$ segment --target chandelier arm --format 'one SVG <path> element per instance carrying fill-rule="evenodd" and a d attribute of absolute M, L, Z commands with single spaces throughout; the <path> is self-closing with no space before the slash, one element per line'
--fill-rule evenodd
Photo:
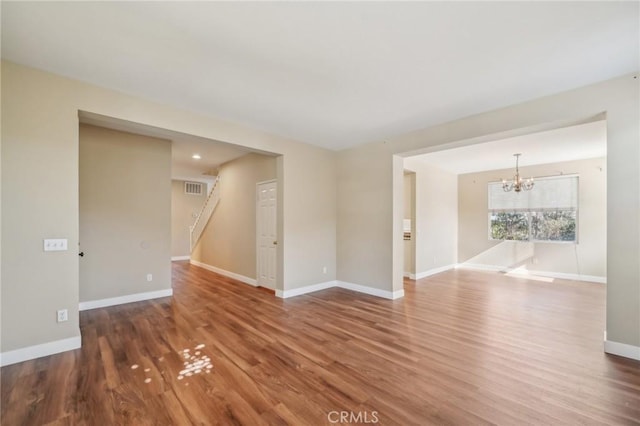
<path fill-rule="evenodd" d="M 502 184 L 502 188 L 504 192 L 508 192 L 512 191 L 518 192 L 531 190 L 534 186 L 533 178 L 522 179 L 519 173 L 519 159 L 520 153 L 514 154 L 516 158 L 516 172 L 513 178 L 513 181 L 508 183 L 507 181 L 503 179 Z"/>

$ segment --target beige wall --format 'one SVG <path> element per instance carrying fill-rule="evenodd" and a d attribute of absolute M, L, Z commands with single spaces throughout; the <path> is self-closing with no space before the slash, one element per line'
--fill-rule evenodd
<path fill-rule="evenodd" d="M 415 267 L 417 276 L 441 268 L 457 264 L 458 238 L 458 199 L 457 194 L 458 188 L 457 175 L 445 171 L 436 167 L 430 166 L 410 158 L 404 160 L 404 167 L 415 172 L 416 190 L 416 206 Z"/>
<path fill-rule="evenodd" d="M 404 200 L 403 219 L 411 221 L 411 240 L 404 240 L 404 272 L 405 276 L 415 274 L 415 194 L 415 183 L 416 177 L 414 172 L 405 172 L 404 177 Z"/>
<path fill-rule="evenodd" d="M 77 247 L 78 243 L 78 129 L 77 111 L 62 102 L 50 102 L 62 96 L 59 90 L 49 90 L 41 84 L 17 81 L 11 76 L 19 73 L 19 69 L 2 68 L 2 193 L 3 203 L 2 224 L 2 280 L 2 350 L 7 351 L 46 342 L 79 336 L 78 319 L 79 284 Z M 69 252 L 43 253 L 42 238 L 68 238 Z M 55 310 L 69 308 L 69 321 L 61 323 L 55 321 Z"/>
<path fill-rule="evenodd" d="M 68 238 L 70 247 L 77 247 L 79 239 L 78 192 L 78 111 L 84 111 L 244 146 L 253 149 L 280 154 L 277 171 L 279 186 L 279 264 L 277 289 L 288 289 L 335 279 L 336 261 L 336 242 L 335 153 L 330 151 L 251 129 L 211 117 L 156 103 L 19 65 L 2 61 L 2 204 L 5 208 L 2 215 L 2 333 L 3 351 L 79 336 L 78 306 L 79 298 L 79 260 L 76 250 L 45 255 L 42 251 L 42 239 L 48 237 Z M 69 322 L 55 323 L 55 311 L 64 308 L 69 309 Z M 323 266 L 327 266 L 327 274 L 322 273 Z"/>
<path fill-rule="evenodd" d="M 202 208 L 207 197 L 207 184 L 203 183 L 203 191 L 201 195 L 186 194 L 184 188 L 185 181 L 181 180 L 173 180 L 171 185 L 171 257 L 190 256 L 190 229 Z"/>
<path fill-rule="evenodd" d="M 284 270 L 285 290 L 336 280 L 336 228 L 337 224 L 336 213 L 336 152 L 318 149 L 314 152 L 306 152 L 305 145 L 297 145 L 295 155 L 278 157 L 278 164 L 284 162 L 284 172 L 278 174 L 278 204 L 281 211 L 280 202 L 285 204 L 284 217 L 278 216 L 278 226 L 285 226 L 287 237 L 285 241 L 285 256 L 279 256 L 282 264 L 278 265 L 278 270 Z M 282 249 L 280 236 L 278 242 L 278 250 Z M 284 185 L 279 184 L 284 179 Z"/>
<path fill-rule="evenodd" d="M 2 293 L 3 295 L 2 286 L 2 241 L 2 196 L 2 150 L 3 152 L 2 145 L 2 122 L 3 118 L 2 111 L 2 102 L 0 102 L 0 354 L 4 351 L 3 347 L 2 330 L 1 324 L 2 318 Z M 0 84 L 0 99 L 2 99 L 2 85 Z M 2 81 L 2 70 L 0 66 L 0 82 Z M 0 19 L 1 17 L 1 8 L 0 6 Z"/>
<path fill-rule="evenodd" d="M 277 161 L 275 157 L 251 153 L 220 166 L 219 170 L 220 200 L 197 245 L 192 255 L 192 259 L 251 279 L 256 279 L 256 183 L 276 179 L 277 173 Z"/>
<path fill-rule="evenodd" d="M 79 301 L 85 302 L 171 288 L 170 248 L 171 244 L 171 145 L 170 141 L 81 124 L 79 134 L 79 173 L 80 249 L 85 254 L 80 261 L 80 284 Z M 152 281 L 147 282 L 147 274 L 152 274 Z"/>
<path fill-rule="evenodd" d="M 337 246 L 338 280 L 393 292 L 394 285 L 391 263 L 396 263 L 397 259 L 393 258 L 393 246 L 394 236 L 403 245 L 402 228 L 403 208 L 403 174 L 398 177 L 400 203 L 398 212 L 400 223 L 394 226 L 392 206 L 393 198 L 393 189 L 391 153 L 385 145 L 367 145 L 340 152 L 338 162 L 338 242 Z M 404 257 L 400 248 L 399 282 L 401 287 L 404 265 Z"/>
<path fill-rule="evenodd" d="M 487 184 L 500 176 L 507 178 L 513 174 L 513 169 L 459 175 L 459 261 L 474 264 L 507 267 L 524 267 L 530 270 L 606 277 L 606 158 L 593 159 L 525 167 L 520 168 L 522 176 L 547 176 L 559 174 L 579 174 L 579 201 L 578 234 L 579 244 L 503 242 L 488 239 Z"/>
<path fill-rule="evenodd" d="M 402 229 L 402 201 L 396 203 L 395 196 L 403 192 L 403 164 L 397 161 L 398 155 L 407 156 L 453 147 L 472 144 L 575 124 L 606 112 L 608 150 L 607 175 L 607 328 L 609 340 L 640 347 L 640 269 L 638 265 L 640 256 L 640 163 L 640 132 L 637 124 L 640 111 L 638 80 L 632 74 L 615 79 L 431 127 L 393 138 L 339 152 L 338 221 L 338 279 L 390 290 L 402 279 L 403 263 L 397 264 L 397 253 L 402 263 L 403 241 L 401 237 L 394 238 Z"/>

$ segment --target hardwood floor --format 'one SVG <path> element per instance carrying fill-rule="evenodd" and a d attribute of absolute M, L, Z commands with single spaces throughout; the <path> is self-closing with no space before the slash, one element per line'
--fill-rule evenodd
<path fill-rule="evenodd" d="M 405 299 L 389 301 L 337 288 L 285 300 L 191 265 L 175 262 L 174 267 L 174 297 L 81 312 L 82 349 L 1 368 L 2 425 L 119 425 L 264 424 L 319 425 L 338 421 L 398 425 L 640 424 L 640 363 L 602 353 L 605 291 L 604 285 L 557 280 L 552 283 L 509 277 L 499 274 L 459 270 L 447 272 L 415 282 L 405 282 Z"/>

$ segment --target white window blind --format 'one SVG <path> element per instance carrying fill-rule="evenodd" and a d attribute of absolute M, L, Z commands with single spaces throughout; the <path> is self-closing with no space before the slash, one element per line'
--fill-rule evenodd
<path fill-rule="evenodd" d="M 535 185 L 533 189 L 528 191 L 522 191 L 518 193 L 514 191 L 506 192 L 502 189 L 502 182 L 491 182 L 488 186 L 488 208 L 490 212 L 521 211 L 571 210 L 578 210 L 578 175 L 565 175 L 560 176 L 537 178 L 535 180 Z"/>

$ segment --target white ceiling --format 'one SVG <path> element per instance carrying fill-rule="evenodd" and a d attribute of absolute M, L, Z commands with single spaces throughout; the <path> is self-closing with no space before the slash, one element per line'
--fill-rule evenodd
<path fill-rule="evenodd" d="M 640 50 L 637 2 L 37 2 L 2 2 L 2 58 L 153 100 L 212 115 L 277 134 L 335 150 L 397 135 L 416 129 L 581 86 L 638 70 Z"/>
<path fill-rule="evenodd" d="M 159 128 L 112 118 L 102 115 L 84 112 L 80 112 L 80 122 L 93 125 L 137 134 L 166 139 L 172 141 L 172 178 L 176 179 L 209 182 L 213 181 L 213 174 L 220 165 L 254 151 L 230 144 Z M 191 157 L 196 153 L 202 157 L 198 160 Z"/>
<path fill-rule="evenodd" d="M 596 121 L 589 123 L 478 144 L 410 157 L 409 164 L 413 161 L 419 161 L 456 174 L 515 168 L 515 159 L 512 154 L 518 153 L 522 154 L 519 160 L 520 167 L 541 164 L 546 164 L 592 158 L 606 157 L 607 153 L 606 136 L 606 121 Z"/>

